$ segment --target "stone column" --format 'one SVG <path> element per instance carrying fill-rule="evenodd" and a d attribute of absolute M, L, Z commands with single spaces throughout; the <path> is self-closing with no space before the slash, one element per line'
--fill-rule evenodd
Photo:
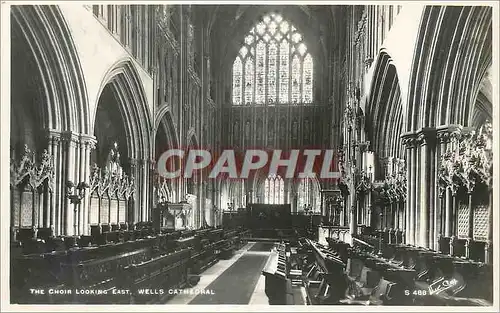
<path fill-rule="evenodd" d="M 82 135 L 81 139 L 82 143 L 83 151 L 83 160 L 82 167 L 84 168 L 84 172 L 82 178 L 83 181 L 90 185 L 90 174 L 91 169 L 90 164 L 90 156 L 92 151 L 95 147 L 97 142 L 94 136 Z M 86 195 L 82 201 L 81 214 L 81 219 L 80 232 L 84 235 L 90 235 L 89 217 L 90 207 L 90 194 L 88 189 Z"/>
<path fill-rule="evenodd" d="M 47 214 L 45 224 L 44 228 L 45 227 L 53 227 L 53 223 L 54 219 L 53 220 L 54 204 L 54 194 L 55 180 L 55 176 L 52 178 L 54 179 L 49 181 L 47 192 L 48 201 L 47 202 Z M 48 150 L 47 148 L 48 153 L 52 158 L 52 166 L 54 166 L 53 171 L 54 169 L 54 175 L 55 175 L 54 152 L 54 142 L 50 135 L 47 136 L 48 140 Z M 11 220 L 13 220 L 13 217 L 11 217 Z"/>
<path fill-rule="evenodd" d="M 445 192 L 444 206 L 445 212 L 444 218 L 445 220 L 445 236 L 447 237 L 451 237 L 452 235 L 452 221 L 453 217 L 452 210 L 452 192 L 450 187 L 446 187 Z"/>
<path fill-rule="evenodd" d="M 67 235 L 74 235 L 74 204 L 71 204 L 69 199 L 66 196 L 66 190 L 67 182 L 71 181 L 76 184 L 78 184 L 75 179 L 75 157 L 76 145 L 77 139 L 72 136 L 74 135 L 70 132 L 68 132 L 63 134 L 64 143 L 63 148 L 64 162 L 64 175 L 62 176 L 63 182 L 62 187 L 63 195 L 63 204 L 61 208 L 63 213 L 63 225 L 62 234 Z"/>
<path fill-rule="evenodd" d="M 444 215 L 445 211 L 444 198 L 444 194 L 447 190 L 441 186 L 440 187 L 439 179 L 440 181 L 439 172 L 441 164 L 441 156 L 446 150 L 447 131 L 442 131 L 438 130 L 436 135 L 437 137 L 436 145 L 435 162 L 434 180 L 435 184 L 435 188 L 437 195 L 434 197 L 435 201 L 434 224 L 434 230 L 433 234 L 435 239 L 434 250 L 439 251 L 439 242 L 438 238 L 442 235 L 445 235 L 444 229 L 442 228 L 442 224 L 443 218 L 447 218 Z"/>
<path fill-rule="evenodd" d="M 428 248 L 435 249 L 435 244 L 437 240 L 438 236 L 435 232 L 436 226 L 436 211 L 435 200 L 438 186 L 437 179 L 436 153 L 435 138 L 429 138 L 428 157 L 429 157 L 428 161 L 430 165 L 428 169 L 428 182 L 429 186 L 428 191 L 428 221 Z"/>
<path fill-rule="evenodd" d="M 412 245 L 416 244 L 415 232 L 416 224 L 416 197 L 417 179 L 416 181 L 417 168 L 416 143 L 414 135 L 410 133 L 403 137 L 406 146 L 407 166 L 407 199 L 406 206 L 407 216 L 406 235 L 407 239 L 406 240 L 408 244 Z"/>
<path fill-rule="evenodd" d="M 419 212 L 419 246 L 425 247 L 429 247 L 429 164 L 429 139 L 427 134 L 423 132 L 419 134 L 418 139 L 420 146 L 420 154 L 419 173 L 420 191 L 418 195 L 420 199 L 418 208 Z"/>
<path fill-rule="evenodd" d="M 372 208 L 371 204 L 372 192 L 373 191 L 369 190 L 367 196 L 367 206 L 366 211 L 367 209 L 366 219 L 365 223 L 367 227 L 371 226 L 371 214 Z"/>
<path fill-rule="evenodd" d="M 139 191 L 141 183 L 141 178 L 139 174 L 139 169 L 137 159 L 131 158 L 129 159 L 130 167 L 130 176 L 134 178 L 135 182 L 135 191 L 131 196 L 133 200 L 132 202 L 133 206 L 130 208 L 130 200 L 129 200 L 127 208 L 128 209 L 127 214 L 127 221 L 135 223 L 140 222 L 140 210 L 139 212 L 140 204 L 140 191 Z M 129 218 L 133 219 L 130 221 Z"/>
<path fill-rule="evenodd" d="M 148 160 L 140 160 L 140 166 L 142 181 L 143 183 L 139 186 L 141 190 L 140 212 L 141 216 L 141 221 L 148 221 L 148 215 L 147 211 L 151 208 L 148 207 L 148 189 L 150 185 L 150 183 L 148 179 L 149 175 L 148 176 L 149 172 Z"/>
<path fill-rule="evenodd" d="M 350 218 L 349 227 L 351 235 L 352 236 L 354 236 L 357 232 L 357 212 L 355 204 L 350 207 Z"/>
<path fill-rule="evenodd" d="M 55 181 L 53 196 L 54 200 L 53 213 L 52 211 L 54 229 L 55 237 L 63 234 L 63 216 L 64 201 L 65 193 L 63 188 L 64 182 L 63 178 L 64 172 L 64 162 L 63 155 L 62 151 L 65 144 L 62 140 L 60 133 L 52 133 L 53 143 L 54 147 L 53 152 L 54 159 Z"/>

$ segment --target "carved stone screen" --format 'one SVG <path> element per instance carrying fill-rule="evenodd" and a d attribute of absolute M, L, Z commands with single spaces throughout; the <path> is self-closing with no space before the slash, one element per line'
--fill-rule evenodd
<path fill-rule="evenodd" d="M 110 223 L 117 223 L 118 221 L 118 200 L 115 198 L 111 198 L 110 201 L 110 219 L 109 217 Z"/>
<path fill-rule="evenodd" d="M 104 196 L 101 200 L 100 215 L 100 222 L 103 223 L 108 223 L 109 221 L 109 213 L 110 203 L 109 198 L 106 197 L 108 196 Z"/>
<path fill-rule="evenodd" d="M 21 204 L 21 198 L 20 200 L 21 194 L 17 188 L 16 189 L 12 189 L 11 198 L 13 209 L 13 216 L 11 217 L 13 220 L 13 225 L 18 226 L 19 226 L 20 218 L 19 220 L 19 215 Z"/>
<path fill-rule="evenodd" d="M 32 191 L 23 191 L 22 195 L 21 208 L 21 227 L 25 227 L 33 225 L 32 224 L 32 215 L 34 203 L 33 202 L 33 195 Z"/>
<path fill-rule="evenodd" d="M 100 199 L 95 195 L 90 198 L 90 214 L 89 223 L 91 224 L 95 224 L 99 223 L 99 211 Z"/>
<path fill-rule="evenodd" d="M 489 214 L 487 205 L 481 205 L 474 208 L 474 217 L 473 232 L 474 240 L 482 241 L 486 241 L 488 238 Z"/>
<path fill-rule="evenodd" d="M 465 238 L 469 236 L 469 209 L 467 205 L 465 204 L 460 204 L 457 211 L 457 236 L 461 238 Z"/>
<path fill-rule="evenodd" d="M 118 208 L 119 212 L 118 222 L 125 222 L 126 220 L 127 204 L 127 200 L 124 198 L 120 198 L 119 200 L 119 204 Z"/>

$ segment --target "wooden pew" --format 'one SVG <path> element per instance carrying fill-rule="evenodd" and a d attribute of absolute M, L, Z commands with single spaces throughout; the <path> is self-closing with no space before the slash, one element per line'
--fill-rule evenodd
<path fill-rule="evenodd" d="M 113 293 L 113 289 L 116 289 L 117 278 L 121 277 L 123 270 L 128 266 L 146 261 L 151 258 L 151 248 L 144 248 L 132 252 L 128 252 L 114 256 L 85 261 L 78 263 L 63 263 L 61 266 L 64 277 L 63 279 L 65 287 L 72 288 L 78 290 L 98 290 L 102 294 L 80 294 L 74 293 L 65 301 L 77 303 L 109 303 L 114 300 L 118 303 L 122 302 L 122 299 L 115 299 L 107 296 Z"/>
<path fill-rule="evenodd" d="M 134 304 L 145 304 L 160 303 L 165 301 L 174 294 L 172 290 L 182 288 L 186 285 L 188 276 L 188 265 L 192 249 L 188 248 L 162 255 L 146 261 L 130 265 L 124 268 L 124 273 L 120 277 L 117 283 L 117 289 L 123 291 L 129 298 L 128 302 Z"/>

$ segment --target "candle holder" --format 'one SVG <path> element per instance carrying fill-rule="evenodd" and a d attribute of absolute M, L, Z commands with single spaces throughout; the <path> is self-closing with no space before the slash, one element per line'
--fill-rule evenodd
<path fill-rule="evenodd" d="M 381 213 L 379 214 L 380 218 L 381 228 L 379 238 L 379 248 L 378 255 L 381 256 L 382 256 L 382 240 L 383 232 L 382 223 L 383 213 Z"/>
<path fill-rule="evenodd" d="M 77 221 L 78 221 L 79 210 L 82 199 L 86 196 L 86 189 L 90 187 L 87 183 L 83 182 L 78 183 L 76 186 L 72 181 L 68 181 L 66 185 L 67 190 L 66 191 L 66 196 L 70 201 L 70 203 L 74 204 L 74 233 L 73 235 L 75 239 L 74 245 L 76 246 L 77 244 L 76 242 L 78 225 Z"/>

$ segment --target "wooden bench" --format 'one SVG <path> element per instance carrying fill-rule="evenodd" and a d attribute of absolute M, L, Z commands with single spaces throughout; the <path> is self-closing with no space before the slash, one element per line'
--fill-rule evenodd
<path fill-rule="evenodd" d="M 174 294 L 171 290 L 182 288 L 187 283 L 188 271 L 188 265 L 192 249 L 188 248 L 162 255 L 140 263 L 133 264 L 124 268 L 124 272 L 120 277 L 117 284 L 118 289 L 123 290 L 129 290 L 129 303 L 138 304 L 147 304 L 163 302 Z"/>

